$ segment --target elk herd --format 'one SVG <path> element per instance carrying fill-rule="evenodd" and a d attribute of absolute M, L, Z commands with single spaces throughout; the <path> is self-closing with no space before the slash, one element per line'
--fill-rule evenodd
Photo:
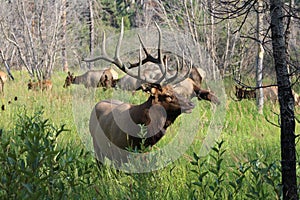
<path fill-rule="evenodd" d="M 68 72 L 63 87 L 66 88 L 74 84 L 80 84 L 87 88 L 95 88 L 99 87 L 108 88 L 112 88 L 131 91 L 142 91 L 148 94 L 148 99 L 144 102 L 140 104 L 132 104 L 113 99 L 102 100 L 95 105 L 91 112 L 89 126 L 89 130 L 92 137 L 95 153 L 98 159 L 102 159 L 106 156 L 113 160 L 114 155 L 108 155 L 104 153 L 106 149 L 113 145 L 123 150 L 130 148 L 139 150 L 143 147 L 150 147 L 156 144 L 165 134 L 168 127 L 172 125 L 181 114 L 186 114 L 191 113 L 195 106 L 191 99 L 195 97 L 199 100 L 204 100 L 209 101 L 216 105 L 222 104 L 219 99 L 211 90 L 202 89 L 202 82 L 205 77 L 204 71 L 199 71 L 199 67 L 187 62 L 184 56 L 175 55 L 175 63 L 169 59 L 173 56 L 170 52 L 164 52 L 161 47 L 162 33 L 159 26 L 156 24 L 158 36 L 157 56 L 150 54 L 139 35 L 138 38 L 141 46 L 138 57 L 138 61 L 134 63 L 123 62 L 120 57 L 120 50 L 124 32 L 122 22 L 120 35 L 116 48 L 114 57 L 108 56 L 106 52 L 106 41 L 105 34 L 103 34 L 102 51 L 102 55 L 95 58 L 88 59 L 84 59 L 85 62 L 93 62 L 99 60 L 104 60 L 116 67 L 125 74 L 123 77 L 119 78 L 118 73 L 112 68 L 100 70 L 90 70 L 81 75 L 76 76 L 72 73 Z M 30 81 L 28 83 L 28 90 L 52 90 L 52 80 Z M 236 86 L 235 96 L 239 100 L 256 98 L 256 90 L 243 88 Z M 278 92 L 276 87 L 269 87 L 264 89 L 265 98 L 275 102 L 278 97 Z M 3 93 L 4 85 L 7 79 L 6 74 L 0 70 L 0 92 Z M 300 107 L 300 98 L 294 91 L 295 104 Z M 146 134 L 141 137 L 140 134 L 142 125 L 146 130 Z M 146 58 L 142 58 L 142 49 Z"/>

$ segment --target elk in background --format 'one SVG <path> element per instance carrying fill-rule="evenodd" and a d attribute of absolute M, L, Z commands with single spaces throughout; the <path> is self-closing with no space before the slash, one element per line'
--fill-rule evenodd
<path fill-rule="evenodd" d="M 206 100 L 218 105 L 220 104 L 220 101 L 214 93 L 208 90 L 201 89 L 195 82 L 195 81 L 190 78 L 186 78 L 186 79 L 178 83 L 173 85 L 174 90 L 179 94 L 180 94 L 188 98 L 198 97 L 198 100 Z"/>
<path fill-rule="evenodd" d="M 3 94 L 4 92 L 4 80 L 3 82 L 1 75 L 0 78 L 0 94 Z"/>
<path fill-rule="evenodd" d="M 74 74 L 69 72 L 68 71 L 68 75 L 65 80 L 63 87 L 66 88 L 72 84 L 83 84 L 86 88 L 90 88 L 90 87 L 94 88 L 99 87 L 114 87 L 115 81 L 113 80 L 117 79 L 117 72 L 116 72 L 112 69 L 107 69 L 103 70 L 90 70 L 81 75 L 78 76 L 74 76 Z"/>
<path fill-rule="evenodd" d="M 52 88 L 52 81 L 50 80 L 43 80 L 35 81 L 29 80 L 28 86 L 28 90 L 32 90 L 36 91 L 43 90 L 41 91 L 47 90 L 51 90 Z"/>
<path fill-rule="evenodd" d="M 8 78 L 7 79 L 7 74 L 4 72 L 0 70 L 0 93 L 3 94 L 4 92 L 4 85 Z"/>
<path fill-rule="evenodd" d="M 146 147 L 155 145 L 164 135 L 167 129 L 176 119 L 182 113 L 190 113 L 195 105 L 188 99 L 176 93 L 170 83 L 177 83 L 189 76 L 190 69 L 186 70 L 186 74 L 180 77 L 178 64 L 176 72 L 173 76 L 166 78 L 168 68 L 162 60 L 160 40 L 161 42 L 161 32 L 159 27 L 157 27 L 159 33 L 158 52 L 158 57 L 155 58 L 144 49 L 147 57 L 142 60 L 140 51 L 138 64 L 130 64 L 130 67 L 126 67 L 120 59 L 119 54 L 120 46 L 123 35 L 123 24 L 122 22 L 120 35 L 114 58 L 108 57 L 105 50 L 105 34 L 103 34 L 103 44 L 102 49 L 103 55 L 86 61 L 90 62 L 101 59 L 114 64 L 125 73 L 139 80 L 144 80 L 140 77 L 140 73 L 134 74 L 130 72 L 129 68 L 133 66 L 138 66 L 140 72 L 141 66 L 148 62 L 154 63 L 160 67 L 161 71 L 161 77 L 153 82 L 142 84 L 141 89 L 150 95 L 146 102 L 139 105 L 135 105 L 122 102 L 118 100 L 104 100 L 97 103 L 94 108 L 91 114 L 89 127 L 96 155 L 98 159 L 103 159 L 105 156 L 111 159 L 122 160 L 118 157 L 119 153 L 114 151 L 111 147 L 115 145 L 120 149 L 125 150 L 129 148 L 137 149 L 141 149 L 142 145 Z M 147 130 L 146 134 L 142 138 L 139 134 L 141 130 L 140 125 L 145 126 Z"/>
<path fill-rule="evenodd" d="M 117 89 L 125 90 L 134 92 L 140 88 L 141 88 L 142 84 L 147 82 L 142 80 L 141 80 L 126 74 L 121 78 L 113 81 L 116 83 L 114 84 Z"/>
<path fill-rule="evenodd" d="M 250 89 L 245 87 L 241 87 L 235 86 L 236 92 L 235 90 L 235 94 L 238 100 L 247 99 L 255 99 L 256 97 L 256 89 Z M 276 103 L 278 100 L 278 87 L 276 86 L 272 86 L 268 87 L 264 87 L 263 90 L 264 95 L 264 99 L 267 100 L 271 101 L 272 103 Z M 292 91 L 294 98 L 295 106 L 300 106 L 300 98 L 298 94 L 293 90 Z"/>
<path fill-rule="evenodd" d="M 254 89 L 248 89 L 248 88 L 235 86 L 235 95 L 238 100 L 247 99 L 251 99 L 256 98 L 256 90 Z"/>

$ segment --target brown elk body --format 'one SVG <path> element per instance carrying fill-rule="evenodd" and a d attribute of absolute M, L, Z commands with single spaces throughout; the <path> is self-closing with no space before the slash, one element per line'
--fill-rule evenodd
<path fill-rule="evenodd" d="M 8 78 L 7 79 L 7 74 L 4 72 L 0 70 L 0 93 L 4 93 L 4 85 Z"/>
<path fill-rule="evenodd" d="M 133 77 L 129 75 L 124 75 L 123 77 L 117 80 L 115 80 L 115 87 L 116 87 L 123 90 L 131 91 L 135 91 L 140 88 L 143 83 L 145 83 L 146 82 L 139 79 Z"/>
<path fill-rule="evenodd" d="M 2 77 L 0 77 L 0 94 L 3 94 L 4 92 L 4 80 L 3 82 Z"/>
<path fill-rule="evenodd" d="M 175 93 L 173 89 L 170 85 L 167 85 L 162 87 L 158 86 L 149 88 L 150 96 L 147 101 L 139 105 L 134 105 L 115 100 L 105 100 L 96 104 L 92 113 L 90 121 L 90 131 L 95 143 L 94 145 L 98 146 L 97 139 L 99 132 L 95 130 L 96 125 L 100 126 L 103 132 L 112 143 L 122 149 L 131 148 L 129 147 L 140 149 L 144 138 L 139 137 L 140 130 L 137 127 L 138 124 L 143 125 L 147 127 L 147 133 L 143 145 L 146 147 L 156 144 L 164 135 L 166 130 L 175 120 L 181 113 L 189 113 L 194 108 L 194 104 L 189 100 Z M 131 119 L 133 123 L 130 123 L 129 119 Z"/>
<path fill-rule="evenodd" d="M 199 101 L 200 100 L 205 100 L 213 102 L 215 104 L 220 104 L 220 102 L 216 96 L 215 97 L 214 93 L 208 90 L 201 89 L 195 82 L 195 81 L 190 78 L 186 78 L 186 79 L 172 86 L 177 93 L 186 97 L 189 98 L 197 97 Z"/>
<path fill-rule="evenodd" d="M 236 91 L 235 92 L 235 96 L 236 96 L 238 100 L 247 99 L 257 98 L 256 97 L 256 90 L 254 89 L 241 88 L 237 86 L 235 86 Z"/>
<path fill-rule="evenodd" d="M 6 73 L 0 70 L 0 76 L 3 82 L 6 82 L 8 78 Z"/>
<path fill-rule="evenodd" d="M 238 100 L 247 99 L 255 99 L 256 97 L 256 90 L 254 89 L 247 89 L 242 87 L 242 88 L 236 86 L 236 92 L 235 94 Z M 272 101 L 270 102 L 275 103 L 278 101 L 278 87 L 276 86 L 270 86 L 272 87 L 267 87 L 263 88 L 263 92 L 264 98 L 266 100 Z M 293 90 L 292 91 L 293 95 L 295 104 L 295 106 L 300 106 L 300 99 L 298 94 Z"/>
<path fill-rule="evenodd" d="M 32 90 L 36 91 L 40 90 L 44 91 L 45 90 L 51 90 L 52 88 L 52 81 L 50 80 L 42 80 L 35 82 L 34 82 L 30 80 L 28 84 L 28 90 Z"/>
<path fill-rule="evenodd" d="M 82 84 L 87 88 L 94 87 L 92 88 L 101 87 L 113 87 L 115 76 L 116 78 L 116 72 L 112 69 L 106 69 L 104 70 L 90 70 L 79 76 L 75 76 L 69 72 L 68 71 L 68 76 L 66 77 L 65 82 L 63 86 L 65 88 L 71 85 L 72 84 Z"/>

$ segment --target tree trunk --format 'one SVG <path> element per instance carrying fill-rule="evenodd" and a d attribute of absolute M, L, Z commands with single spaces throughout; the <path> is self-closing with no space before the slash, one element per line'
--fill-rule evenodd
<path fill-rule="evenodd" d="M 263 114 L 263 106 L 264 102 L 263 91 L 262 85 L 263 73 L 263 64 L 264 54 L 264 50 L 262 42 L 264 36 L 261 34 L 263 25 L 263 11 L 262 13 L 263 6 L 263 2 L 264 1 L 260 0 L 256 3 L 258 4 L 257 21 L 257 30 L 258 50 L 257 54 L 256 71 L 256 86 L 260 89 L 257 89 L 257 93 L 256 97 L 258 112 L 261 114 Z"/>
<path fill-rule="evenodd" d="M 67 21 L 66 4 L 66 0 L 63 0 L 62 2 L 63 6 L 62 17 L 62 53 L 61 51 L 62 55 L 62 64 L 63 70 L 64 72 L 68 72 L 68 64 L 67 59 L 66 42 L 66 37 Z"/>
<path fill-rule="evenodd" d="M 94 44 L 95 38 L 94 25 L 94 21 L 93 4 L 93 0 L 89 0 L 89 20 L 88 18 L 89 28 L 90 39 L 89 43 L 90 57 L 93 57 L 94 55 Z M 94 65 L 92 61 L 91 63 L 90 61 L 89 66 L 90 69 L 94 67 L 93 65 Z"/>
<path fill-rule="evenodd" d="M 271 27 L 272 36 L 273 54 L 275 65 L 277 79 L 278 89 L 278 95 L 280 107 L 281 145 L 281 156 L 282 172 L 283 200 L 298 200 L 297 188 L 296 171 L 296 161 L 295 138 L 295 129 L 294 106 L 294 99 L 292 93 L 291 87 L 291 83 L 289 79 L 287 67 L 287 58 L 285 41 L 283 19 L 284 14 L 283 11 L 283 1 L 279 0 L 270 0 L 270 5 Z"/>

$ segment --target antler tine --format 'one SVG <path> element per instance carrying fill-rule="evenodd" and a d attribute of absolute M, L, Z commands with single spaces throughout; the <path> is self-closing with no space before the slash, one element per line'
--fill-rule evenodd
<path fill-rule="evenodd" d="M 147 50 L 144 44 L 142 39 L 141 38 L 139 34 L 138 33 L 138 37 L 141 45 L 146 55 L 146 58 L 142 60 L 142 64 L 144 64 L 148 62 L 150 62 L 154 63 L 159 64 L 160 61 L 152 56 Z M 136 67 L 140 66 L 139 65 L 139 62 L 136 63 L 132 64 L 129 64 L 131 65 L 127 68 L 130 69 Z"/>
<path fill-rule="evenodd" d="M 162 63 L 163 63 L 162 60 L 161 44 L 162 35 L 161 30 L 157 23 L 155 21 L 155 24 L 158 30 L 159 35 L 158 46 L 158 60 Z"/>
<path fill-rule="evenodd" d="M 152 57 L 148 52 L 139 34 L 138 33 L 138 37 L 141 45 L 147 57 Z"/>
<path fill-rule="evenodd" d="M 162 55 L 161 46 L 162 35 L 161 30 L 157 23 L 155 21 L 155 24 L 157 28 L 159 34 L 158 47 L 158 57 L 156 58 L 153 57 L 147 50 L 139 34 L 138 35 L 139 40 L 146 55 L 146 58 L 142 60 L 142 64 L 145 64 L 147 62 L 151 62 L 157 64 L 158 64 L 160 69 L 163 74 L 165 73 L 164 68 L 164 64 Z M 139 61 L 138 63 L 130 64 L 131 65 L 127 68 L 130 69 L 139 66 Z"/>
<path fill-rule="evenodd" d="M 139 52 L 139 63 L 138 72 L 138 76 L 141 80 L 142 79 L 141 76 L 141 71 L 142 61 L 141 56 L 142 58 L 141 51 L 141 47 L 140 45 Z"/>
<path fill-rule="evenodd" d="M 106 61 L 114 64 L 119 68 L 126 73 L 127 73 L 128 69 L 124 66 L 121 60 L 119 55 L 121 43 L 123 38 L 124 32 L 123 18 L 122 17 L 121 26 L 121 30 L 120 34 L 116 48 L 115 52 L 115 56 L 116 57 L 112 58 L 107 55 L 106 48 L 106 40 L 105 31 L 103 31 L 103 35 L 102 40 L 103 41 L 102 46 L 102 55 L 99 56 L 95 58 L 88 59 L 84 59 L 83 61 L 88 62 L 93 62 L 99 60 L 104 60 Z"/>
<path fill-rule="evenodd" d="M 110 62 L 116 64 L 114 60 L 114 59 L 111 58 L 107 55 L 106 50 L 106 40 L 105 31 L 103 31 L 102 42 L 103 40 L 102 47 L 102 55 L 94 58 L 91 58 L 83 59 L 83 61 L 88 62 L 93 62 L 99 60 L 104 60 L 108 62 Z"/>
<path fill-rule="evenodd" d="M 180 71 L 184 68 L 184 60 L 185 62 L 184 56 L 184 52 L 182 58 L 182 63 L 181 70 L 179 70 L 179 61 L 177 60 L 176 72 L 175 75 L 165 81 L 165 84 L 169 84 L 170 83 L 175 84 L 180 82 L 187 78 L 189 76 L 192 66 L 192 61 L 191 63 L 187 68 L 187 73 L 186 71 L 185 75 L 178 79 L 177 80 L 179 72 Z"/>
<path fill-rule="evenodd" d="M 120 66 L 125 67 L 120 59 L 119 52 L 120 52 L 120 48 L 124 33 L 124 21 L 122 16 L 121 23 L 121 29 L 119 38 L 116 49 L 115 53 L 115 57 L 114 59 L 116 63 L 114 63 L 118 66 Z"/>

